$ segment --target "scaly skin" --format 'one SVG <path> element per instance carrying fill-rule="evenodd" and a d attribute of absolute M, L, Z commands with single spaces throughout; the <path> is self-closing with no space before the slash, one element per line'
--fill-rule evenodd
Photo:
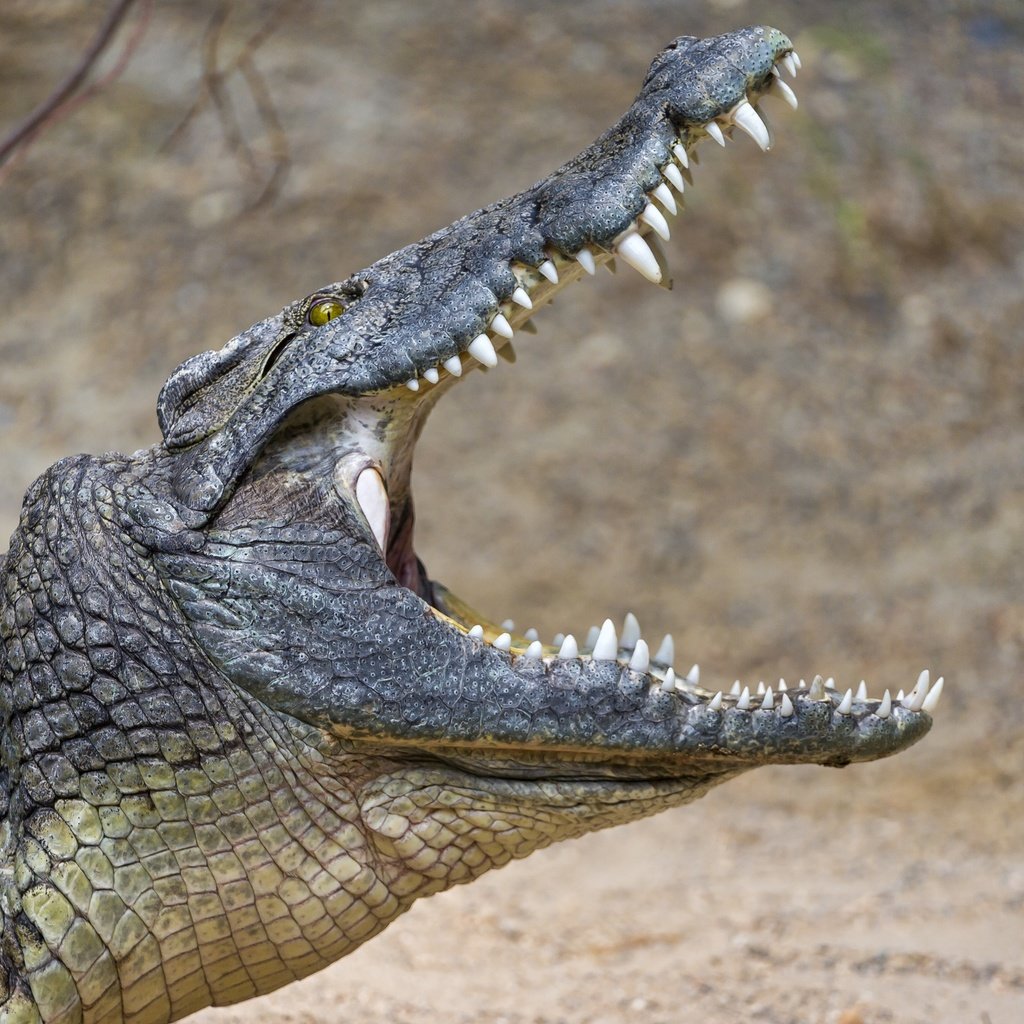
<path fill-rule="evenodd" d="M 525 192 L 480 211 L 257 324 L 220 351 L 191 358 L 171 376 L 158 402 L 163 443 L 133 456 L 77 457 L 56 464 L 32 487 L 3 565 L 0 880 L 0 1021 L 156 1023 L 272 990 L 336 960 L 382 929 L 415 901 L 554 842 L 688 802 L 722 781 L 763 763 L 841 764 L 893 754 L 926 733 L 937 694 L 922 683 L 903 701 L 842 698 L 820 682 L 773 695 L 717 695 L 671 673 L 668 648 L 653 659 L 631 624 L 619 640 L 611 626 L 583 653 L 501 634 L 427 576 L 413 551 L 409 479 L 413 447 L 432 403 L 563 286 L 614 252 L 655 280 L 662 272 L 641 238 L 660 223 L 647 194 L 671 209 L 664 186 L 700 140 L 736 123 L 759 136 L 751 102 L 773 86 L 773 65 L 792 62 L 791 43 L 779 32 L 759 27 L 704 41 L 677 39 L 655 61 L 637 99 L 620 122 L 574 160 Z"/>

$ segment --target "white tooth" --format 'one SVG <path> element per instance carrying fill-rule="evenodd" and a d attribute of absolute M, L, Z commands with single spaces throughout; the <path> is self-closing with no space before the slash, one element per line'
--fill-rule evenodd
<path fill-rule="evenodd" d="M 891 699 L 889 690 L 886 689 L 877 709 L 875 711 L 875 715 L 882 719 L 887 719 L 891 713 Z"/>
<path fill-rule="evenodd" d="M 523 633 L 524 638 L 532 642 L 539 640 L 539 635 L 538 631 L 534 628 L 529 628 Z"/>
<path fill-rule="evenodd" d="M 558 647 L 561 645 L 565 638 L 565 634 L 561 633 L 556 633 L 553 638 L 552 643 L 553 646 Z"/>
<path fill-rule="evenodd" d="M 677 142 L 672 148 L 673 154 L 683 168 L 689 168 L 689 159 L 687 151 L 683 145 Z"/>
<path fill-rule="evenodd" d="M 723 699 L 723 695 L 721 691 L 718 691 L 715 695 L 709 702 L 707 706 L 709 710 L 718 711 L 721 709 Z"/>
<path fill-rule="evenodd" d="M 778 691 L 783 692 L 788 689 L 785 679 L 780 678 L 777 688 Z"/>
<path fill-rule="evenodd" d="M 605 619 L 596 642 L 593 648 L 592 656 L 594 660 L 611 661 L 617 660 L 618 642 L 614 625 L 610 619 Z"/>
<path fill-rule="evenodd" d="M 462 363 L 459 355 L 457 354 L 449 359 L 444 361 L 443 365 L 446 371 L 453 376 L 460 377 L 462 373 Z"/>
<path fill-rule="evenodd" d="M 682 194 L 685 190 L 685 183 L 683 177 L 674 163 L 669 163 L 661 170 L 666 179 Z M 676 213 L 676 204 L 672 196 L 672 205 L 665 204 L 672 214 Z M 660 198 L 662 197 L 656 189 L 655 193 Z"/>
<path fill-rule="evenodd" d="M 629 668 L 634 671 L 646 673 L 649 667 L 649 649 L 647 643 L 642 639 L 637 639 L 629 664 Z"/>
<path fill-rule="evenodd" d="M 666 634 L 661 643 L 653 659 L 657 663 L 668 665 L 674 663 L 674 642 L 671 634 Z"/>
<path fill-rule="evenodd" d="M 584 646 L 587 649 L 592 650 L 596 643 L 600 634 L 600 629 L 596 626 L 592 626 L 588 631 Z"/>
<path fill-rule="evenodd" d="M 662 276 L 661 270 L 653 253 L 647 244 L 637 231 L 633 231 L 620 240 L 616 248 L 616 252 L 627 263 L 652 283 L 660 283 Z"/>
<path fill-rule="evenodd" d="M 796 110 L 798 107 L 798 100 L 796 95 L 792 88 L 779 77 L 774 80 L 774 89 L 792 109 Z"/>
<path fill-rule="evenodd" d="M 944 677 L 939 677 L 923 701 L 922 706 L 922 710 L 928 713 L 933 713 L 940 699 L 944 684 Z"/>
<path fill-rule="evenodd" d="M 482 626 L 478 624 L 473 626 L 469 631 L 468 635 L 476 639 L 482 639 L 484 635 L 484 631 Z"/>
<path fill-rule="evenodd" d="M 802 62 L 799 56 L 794 49 L 791 53 L 793 62 L 797 69 L 802 69 Z"/>
<path fill-rule="evenodd" d="M 419 381 L 416 379 L 411 379 L 406 382 L 406 386 L 410 391 L 417 392 L 420 387 Z"/>
<path fill-rule="evenodd" d="M 736 707 L 741 710 L 749 710 L 751 702 L 749 688 L 744 687 L 737 701 Z"/>
<path fill-rule="evenodd" d="M 508 618 L 501 623 L 501 629 L 509 631 L 514 630 L 515 626 L 514 620 Z"/>
<path fill-rule="evenodd" d="M 902 703 L 904 699 L 904 692 L 901 688 L 897 693 L 896 698 L 895 698 L 897 702 Z"/>
<path fill-rule="evenodd" d="M 791 717 L 794 713 L 794 706 L 787 693 L 783 692 L 781 697 L 779 713 L 782 717 Z"/>
<path fill-rule="evenodd" d="M 781 74 L 779 71 L 777 66 L 773 64 L 771 70 L 771 74 L 776 78 L 780 78 Z"/>
<path fill-rule="evenodd" d="M 925 701 L 928 695 L 928 689 L 926 687 L 915 693 L 911 693 L 904 701 L 904 706 L 915 712 L 922 710 Z"/>
<path fill-rule="evenodd" d="M 520 286 L 515 288 L 511 297 L 513 302 L 527 309 L 532 309 L 533 303 L 525 289 Z"/>
<path fill-rule="evenodd" d="M 671 191 L 665 183 L 661 182 L 651 193 L 657 199 L 658 199 L 669 213 L 675 215 L 678 209 L 675 199 Z M 678 176 L 679 174 L 678 169 L 672 164 L 666 164 L 666 172 L 670 169 Z M 666 173 L 666 177 L 670 176 Z M 679 179 L 681 182 L 681 175 Z"/>
<path fill-rule="evenodd" d="M 553 284 L 558 284 L 559 278 L 556 267 L 552 261 L 549 259 L 541 263 L 537 269 L 543 276 Z"/>
<path fill-rule="evenodd" d="M 774 707 L 774 696 L 771 687 L 768 687 L 764 695 L 761 705 L 761 710 L 772 710 Z"/>
<path fill-rule="evenodd" d="M 389 516 L 389 500 L 384 482 L 379 472 L 373 468 L 365 468 L 359 475 L 356 481 L 355 490 L 357 500 L 361 509 L 382 552 L 386 550 Z"/>
<path fill-rule="evenodd" d="M 859 702 L 867 701 L 868 697 L 866 682 L 862 679 L 857 689 L 855 695 L 855 699 Z"/>
<path fill-rule="evenodd" d="M 558 658 L 565 660 L 574 659 L 578 657 L 578 649 L 577 642 L 571 633 L 563 639 L 558 652 Z"/>
<path fill-rule="evenodd" d="M 669 668 L 666 673 L 664 678 L 661 684 L 660 689 L 665 692 L 671 692 L 675 690 L 675 674 L 673 669 Z"/>
<path fill-rule="evenodd" d="M 720 127 L 715 121 L 711 121 L 704 126 L 706 133 L 712 138 L 721 146 L 725 147 L 725 140 L 724 135 Z"/>
<path fill-rule="evenodd" d="M 491 341 L 486 334 L 480 334 L 470 343 L 467 350 L 473 356 L 482 364 L 489 367 L 497 366 L 498 358 Z"/>
<path fill-rule="evenodd" d="M 514 333 L 506 317 L 500 313 L 496 313 L 492 320 L 490 326 L 494 333 L 507 339 L 513 338 Z"/>
<path fill-rule="evenodd" d="M 766 691 L 765 683 L 761 680 L 758 684 L 756 691 L 757 695 L 763 695 Z"/>
<path fill-rule="evenodd" d="M 825 687 L 831 689 L 835 689 L 835 681 L 834 677 L 829 677 L 825 680 L 824 685 Z"/>
<path fill-rule="evenodd" d="M 915 691 L 923 685 L 927 689 L 930 679 L 930 671 L 926 669 L 919 674 L 915 687 Z"/>
<path fill-rule="evenodd" d="M 587 274 L 593 276 L 596 272 L 596 265 L 593 255 L 589 249 L 585 247 L 579 250 L 575 256 L 576 259 Z"/>
<path fill-rule="evenodd" d="M 782 57 L 779 61 L 787 71 L 791 77 L 796 77 L 798 68 L 792 52 Z"/>
<path fill-rule="evenodd" d="M 852 689 L 848 689 L 837 708 L 837 713 L 844 715 L 850 714 L 852 707 L 853 697 L 853 693 Z"/>
<path fill-rule="evenodd" d="M 525 657 L 531 660 L 541 660 L 543 652 L 543 647 L 539 640 L 534 640 L 528 647 L 525 653 Z"/>
<path fill-rule="evenodd" d="M 694 664 L 691 668 L 686 677 L 687 682 L 695 685 L 699 683 L 700 675 L 699 664 Z"/>
<path fill-rule="evenodd" d="M 741 684 L 739 680 L 736 680 L 730 689 L 730 696 L 736 696 L 738 697 L 741 691 Z"/>
<path fill-rule="evenodd" d="M 670 232 L 668 224 L 665 218 L 658 208 L 650 202 L 645 208 L 641 215 L 640 219 L 646 223 L 664 240 L 668 241 L 670 238 Z"/>
<path fill-rule="evenodd" d="M 503 651 L 509 651 L 511 646 L 511 635 L 507 632 L 503 632 L 494 640 L 493 645 L 496 649 Z"/>
<path fill-rule="evenodd" d="M 439 371 L 436 367 L 432 367 L 424 371 L 423 376 L 427 380 L 432 384 L 437 384 L 439 381 Z"/>
<path fill-rule="evenodd" d="M 733 112 L 734 123 L 749 135 L 764 152 L 771 148 L 771 139 L 767 127 L 749 102 L 743 101 Z"/>
<path fill-rule="evenodd" d="M 636 617 L 632 612 L 628 612 L 624 618 L 621 637 L 621 647 L 631 650 L 635 648 L 637 642 L 640 638 L 641 634 L 639 623 Z"/>
<path fill-rule="evenodd" d="M 825 698 L 825 686 L 821 676 L 817 674 L 814 678 L 809 689 L 809 697 L 811 700 L 820 701 Z"/>

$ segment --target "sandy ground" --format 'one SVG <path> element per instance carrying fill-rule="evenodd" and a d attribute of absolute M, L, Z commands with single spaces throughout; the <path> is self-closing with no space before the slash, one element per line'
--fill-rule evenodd
<path fill-rule="evenodd" d="M 235 158 L 209 105 L 167 144 L 198 92 L 198 52 L 209 4 L 161 3 L 124 78 L 40 139 L 0 185 L 0 533 L 13 528 L 22 491 L 47 464 L 70 451 L 130 450 L 155 441 L 154 396 L 169 370 L 294 298 L 543 175 L 605 128 L 629 102 L 651 57 L 669 38 L 768 20 L 793 34 L 804 61 L 798 114 L 772 102 L 778 148 L 766 157 L 744 138 L 704 157 L 671 245 L 676 290 L 657 291 L 627 269 L 581 285 L 541 318 L 541 335 L 521 342 L 519 364 L 475 377 L 440 407 L 418 454 L 419 550 L 435 575 L 486 608 L 552 634 L 633 609 L 651 635 L 673 628 L 682 656 L 716 681 L 834 674 L 843 685 L 906 686 L 929 665 L 950 683 L 933 734 L 897 759 L 843 770 L 768 768 L 727 785 L 692 807 L 557 848 L 418 906 L 384 935 L 329 970 L 258 1002 L 197 1015 L 197 1022 L 602 1022 L 1016 1024 L 1024 1019 L 1024 558 L 1024 134 L 1024 18 L 1019 4 L 949 3 L 435 3 L 305 3 L 256 56 L 291 147 L 289 175 L 274 202 L 251 209 L 269 170 L 270 142 L 239 75 L 228 81 L 256 170 Z M 99 4 L 9 0 L 0 9 L 0 123 L 9 123 L 45 94 L 93 32 Z M 224 36 L 228 58 L 265 19 L 273 4 L 235 3 Z"/>

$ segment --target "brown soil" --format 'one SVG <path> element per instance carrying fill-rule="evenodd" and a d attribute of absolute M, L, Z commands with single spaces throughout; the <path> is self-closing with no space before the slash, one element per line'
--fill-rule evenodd
<path fill-rule="evenodd" d="M 154 397 L 175 364 L 300 296 L 551 170 L 609 124 L 631 99 L 651 55 L 676 33 L 706 34 L 765 18 L 792 32 L 804 61 L 798 114 L 770 101 L 778 147 L 765 157 L 746 138 L 704 156 L 672 243 L 676 290 L 656 291 L 626 268 L 581 286 L 540 319 L 541 336 L 522 340 L 518 365 L 475 377 L 439 408 L 418 456 L 419 549 L 434 574 L 485 608 L 551 634 L 633 609 L 651 634 L 673 628 L 682 660 L 720 682 L 834 674 L 844 685 L 907 686 L 926 664 L 949 683 L 933 734 L 897 759 L 844 770 L 769 768 L 727 785 L 692 807 L 554 849 L 418 906 L 384 935 L 329 970 L 258 1002 L 198 1015 L 195 1022 L 619 1022 L 1014 1024 L 1024 1019 L 1024 386 L 1024 134 L 1024 25 L 1018 3 L 692 4 L 306 3 L 256 57 L 287 133 L 292 164 L 279 198 L 253 210 L 270 145 L 239 78 L 229 82 L 258 172 L 248 176 L 207 106 L 168 148 L 164 144 L 198 92 L 198 52 L 209 4 L 161 4 L 125 77 L 41 138 L 0 185 L 0 530 L 11 531 L 22 491 L 49 462 L 72 451 L 128 450 L 155 441 Z M 9 0 L 0 12 L 0 123 L 10 123 L 45 94 L 94 30 L 97 5 Z M 236 4 L 224 36 L 230 55 L 267 16 L 270 4 Z"/>

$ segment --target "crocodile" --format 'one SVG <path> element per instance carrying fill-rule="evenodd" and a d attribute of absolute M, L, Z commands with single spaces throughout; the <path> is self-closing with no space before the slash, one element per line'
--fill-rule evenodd
<path fill-rule="evenodd" d="M 169 377 L 157 401 L 161 442 L 131 455 L 75 456 L 54 464 L 30 489 L 2 567 L 0 693 L 0 1022 L 156 1022 L 256 996 L 317 971 L 380 932 L 414 902 L 553 843 L 677 806 L 758 765 L 803 763 L 842 766 L 899 752 L 926 734 L 943 685 L 924 672 L 906 693 L 839 692 L 832 680 L 717 690 L 702 684 L 698 668 L 676 674 L 672 638 L 649 645 L 634 617 L 550 642 L 487 618 L 428 575 L 413 546 L 412 456 L 426 417 L 442 393 L 511 352 L 511 338 L 565 287 L 617 258 L 654 283 L 668 282 L 662 249 L 705 138 L 723 144 L 738 128 L 767 150 L 772 138 L 757 105 L 770 92 L 796 106 L 789 83 L 801 64 L 789 38 L 769 27 L 752 27 L 703 40 L 680 36 L 656 57 L 626 115 L 579 155 L 527 190 L 486 207 L 263 320 L 219 349 L 189 358 Z"/>

